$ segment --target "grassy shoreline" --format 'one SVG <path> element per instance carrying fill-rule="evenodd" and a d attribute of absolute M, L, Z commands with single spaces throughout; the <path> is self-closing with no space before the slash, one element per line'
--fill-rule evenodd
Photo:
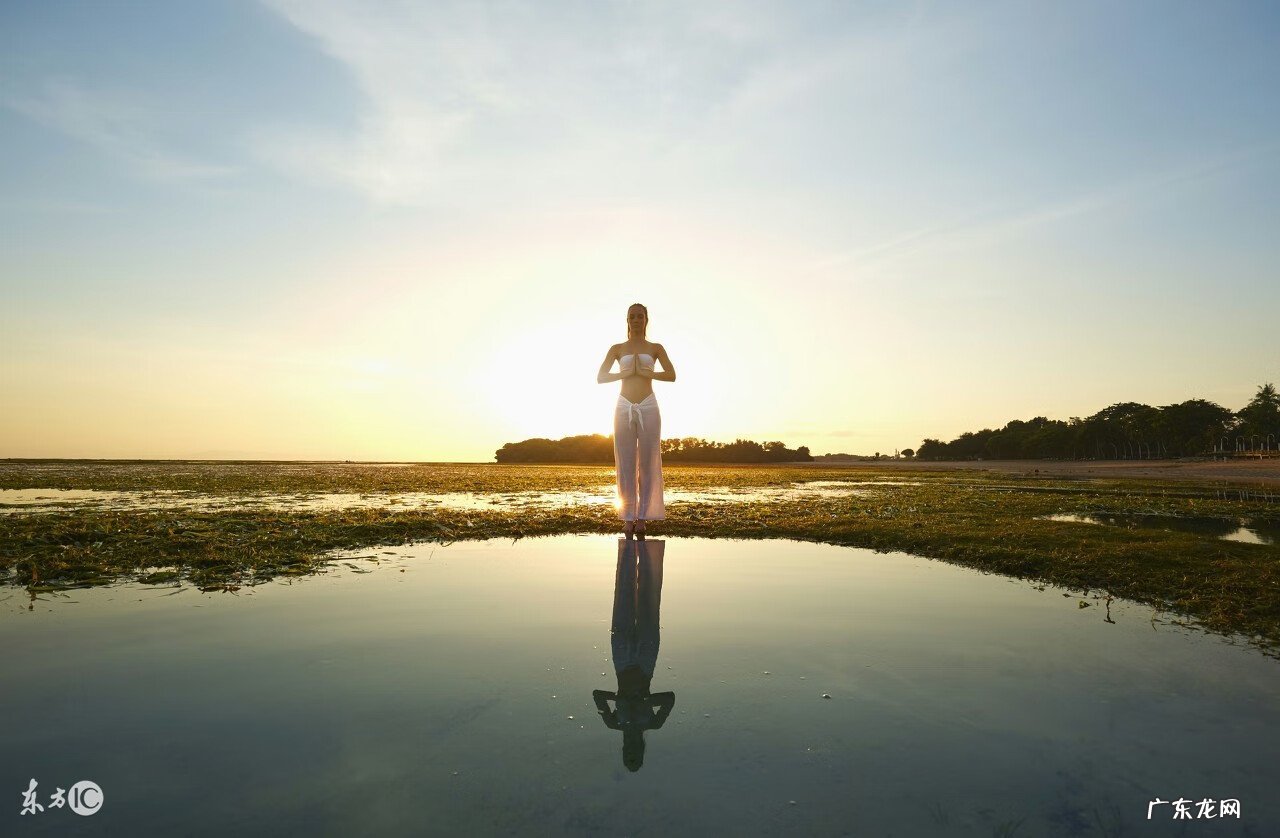
<path fill-rule="evenodd" d="M 1210 631 L 1243 634 L 1273 654 L 1280 649 L 1280 545 L 1245 544 L 1184 532 L 1089 525 L 1041 520 L 1050 514 L 1144 514 L 1280 521 L 1278 504 L 1235 498 L 1221 486 L 1185 481 L 1089 480 L 895 469 L 894 473 L 851 467 L 674 467 L 665 470 L 667 487 L 687 490 L 789 486 L 796 481 L 830 480 L 909 481 L 868 486 L 863 494 L 762 502 L 669 504 L 667 520 L 650 525 L 653 535 L 759 539 L 785 538 L 916 554 L 992 572 L 1126 598 L 1185 615 Z M 84 508 L 48 513 L 0 514 L 0 582 L 38 593 L 134 578 L 157 584 L 193 583 L 208 591 L 260 583 L 279 576 L 315 573 L 327 565 L 332 551 L 402 543 L 618 532 L 619 523 L 606 505 L 504 511 L 390 508 L 298 512 L 248 509 L 209 512 L 170 508 L 142 512 Z M 592 466 L 370 466 L 341 464 L 59 463 L 46 466 L 0 463 L 0 487 L 180 491 L 222 496 L 269 496 L 276 493 L 513 492 L 589 491 L 611 482 L 612 469 Z"/>

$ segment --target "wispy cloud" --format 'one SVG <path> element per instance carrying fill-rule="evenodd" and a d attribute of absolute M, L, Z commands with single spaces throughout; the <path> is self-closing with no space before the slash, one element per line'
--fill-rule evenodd
<path fill-rule="evenodd" d="M 376 201 L 393 203 L 412 201 L 437 179 L 442 153 L 460 140 L 477 107 L 502 100 L 502 93 L 485 85 L 485 66 L 494 59 L 485 44 L 472 42 L 473 63 L 451 60 L 450 52 L 462 48 L 463 32 L 453 27 L 444 27 L 457 37 L 430 37 L 410 9 L 390 9 L 369 4 L 357 6 L 336 2 L 293 2 L 289 0 L 264 0 L 265 4 L 299 30 L 317 40 L 321 48 L 351 73 L 368 102 L 354 133 L 333 135 L 310 127 L 279 127 L 257 133 L 254 150 L 267 162 L 296 175 L 352 187 Z"/>
<path fill-rule="evenodd" d="M 753 45 L 758 59 L 723 102 L 723 116 L 740 120 L 767 113 L 814 95 L 837 97 L 845 108 L 853 98 L 871 93 L 885 97 L 898 96 L 898 87 L 904 77 L 918 75 L 922 70 L 973 48 L 976 39 L 972 32 L 955 25 L 926 26 L 921 8 L 895 10 L 882 17 L 872 15 L 855 25 L 833 25 L 832 31 L 814 30 L 786 31 L 785 20 L 771 20 L 772 32 L 757 32 Z"/>
<path fill-rule="evenodd" d="M 771 31 L 765 15 L 744 7 L 736 16 L 723 7 L 689 11 L 678 4 L 661 10 L 649 6 L 603 5 L 584 15 L 568 7 L 515 3 L 495 5 L 441 2 L 423 6 L 342 0 L 261 0 L 309 38 L 348 72 L 364 98 L 353 126 L 336 130 L 297 125 L 258 131 L 253 150 L 268 163 L 306 179 L 346 186 L 379 203 L 420 204 L 465 182 L 467 187 L 519 183 L 526 194 L 548 184 L 561 188 L 590 172 L 635 174 L 680 144 L 690 127 L 728 101 L 759 59 Z"/>
<path fill-rule="evenodd" d="M 161 109 L 146 106 L 133 97 L 113 92 L 93 90 L 69 80 L 48 79 L 31 92 L 5 95 L 3 104 L 29 118 L 87 144 L 120 161 L 139 174 L 153 179 L 171 181 L 198 180 L 222 177 L 236 172 L 235 167 L 203 161 L 173 151 L 160 139 L 165 132 Z"/>
<path fill-rule="evenodd" d="M 553 70 L 529 51 L 539 49 L 554 53 L 556 43 L 530 31 L 545 26 L 542 14 L 517 4 L 498 10 L 474 4 L 439 3 L 428 6 L 344 2 L 340 0 L 262 0 L 298 30 L 315 39 L 321 49 L 347 69 L 366 100 L 353 128 L 345 131 L 319 130 L 312 126 L 280 126 L 257 133 L 255 151 L 269 163 L 301 177 L 349 187 L 378 203 L 411 204 L 423 201 L 446 180 L 465 178 L 468 165 L 482 157 L 489 166 L 503 166 L 523 141 L 526 153 L 535 145 L 534 133 L 547 127 L 530 125 L 527 117 L 544 112 Z M 568 51 L 547 58 L 563 59 Z"/>
<path fill-rule="evenodd" d="M 837 269 L 844 274 L 881 269 L 927 251 L 990 246 L 1033 229 L 1088 215 L 1174 189 L 1181 185 L 1214 177 L 1274 150 L 1275 143 L 1252 147 L 1206 160 L 1190 161 L 1178 166 L 1135 178 L 1118 185 L 1096 189 L 1037 206 L 1002 212 L 980 211 L 970 212 L 951 221 L 904 232 L 873 244 L 833 254 L 809 264 L 803 275 L 811 278 Z"/>

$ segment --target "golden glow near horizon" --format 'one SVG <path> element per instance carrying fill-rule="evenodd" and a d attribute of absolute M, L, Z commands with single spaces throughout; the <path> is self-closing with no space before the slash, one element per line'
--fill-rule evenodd
<path fill-rule="evenodd" d="M 833 286 L 825 299 L 780 292 L 773 281 L 797 255 L 756 247 L 748 259 L 729 248 L 701 252 L 691 240 L 662 260 L 648 255 L 666 247 L 668 232 L 660 227 L 583 247 L 570 223 L 565 230 L 536 229 L 542 252 L 538 260 L 477 253 L 447 256 L 417 246 L 395 261 L 383 249 L 363 271 L 347 264 L 322 275 L 304 293 L 279 303 L 254 324 L 157 325 L 149 335 L 76 335 L 9 365 L 8 388 L 19 404 L 40 405 L 40 413 L 13 411 L 0 417 L 5 456 L 489 461 L 502 444 L 529 438 L 610 432 L 617 385 L 596 385 L 594 373 L 609 344 L 625 339 L 625 308 L 638 300 L 651 309 L 650 339 L 664 343 L 678 369 L 679 381 L 654 385 L 663 407 L 663 437 L 776 439 L 820 453 L 885 451 L 1040 412 L 1065 419 L 1141 393 L 1104 382 L 1061 394 L 1036 357 L 1012 350 L 1045 343 L 1027 324 L 1010 323 L 1007 333 L 970 335 L 957 345 L 935 310 L 900 310 L 900 296 L 848 305 L 849 296 Z M 953 356 L 973 357 L 975 352 L 992 360 L 965 376 L 939 374 Z M 1164 402 L 1190 397 L 1176 375 L 1155 381 Z M 1254 386 L 1244 377 L 1235 385 L 1245 394 Z"/>
<path fill-rule="evenodd" d="M 1280 74 L 1273 11 L 1203 6 L 1171 17 L 1126 4 L 1072 8 L 1052 31 L 1021 8 L 748 5 L 605 6 L 439 3 L 268 0 L 252 7 L 81 4 L 52 14 L 41 4 L 5 4 L 0 99 L 0 280 L 0 457 L 215 458 L 489 461 L 503 443 L 609 431 L 617 386 L 594 383 L 606 347 L 624 339 L 627 305 L 648 305 L 651 338 L 667 346 L 679 381 L 656 384 L 665 437 L 777 440 L 818 453 L 883 453 L 1021 418 L 1086 416 L 1120 400 L 1158 405 L 1204 397 L 1236 410 L 1277 373 L 1280 245 L 1264 232 L 1280 226 L 1280 119 L 1248 80 Z M 224 36 L 199 50 L 175 49 L 174 34 L 203 26 Z M 1135 50 L 1150 72 L 1131 73 Z M 1209 306 L 1232 300 L 1229 317 Z"/>

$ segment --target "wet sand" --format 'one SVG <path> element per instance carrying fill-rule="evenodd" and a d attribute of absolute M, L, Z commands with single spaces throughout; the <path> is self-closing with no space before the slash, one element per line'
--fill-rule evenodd
<path fill-rule="evenodd" d="M 882 469 L 889 472 L 914 471 L 984 471 L 999 474 L 1086 479 L 1114 479 L 1137 478 L 1177 481 L 1219 481 L 1263 483 L 1280 485 L 1280 457 L 1267 459 L 1236 459 L 1224 461 L 1195 460 L 1103 461 L 1006 460 L 967 461 L 945 461 L 891 460 L 841 463 L 827 462 L 795 465 L 830 466 L 846 465 L 861 468 Z"/>

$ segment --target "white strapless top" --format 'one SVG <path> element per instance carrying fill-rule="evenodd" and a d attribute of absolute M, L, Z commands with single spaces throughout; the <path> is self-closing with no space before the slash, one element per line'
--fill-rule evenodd
<path fill-rule="evenodd" d="M 622 371 L 634 370 L 636 354 L 629 354 L 620 356 L 619 365 Z M 646 354 L 639 354 L 640 369 L 652 370 L 654 366 L 654 360 L 653 356 Z"/>

